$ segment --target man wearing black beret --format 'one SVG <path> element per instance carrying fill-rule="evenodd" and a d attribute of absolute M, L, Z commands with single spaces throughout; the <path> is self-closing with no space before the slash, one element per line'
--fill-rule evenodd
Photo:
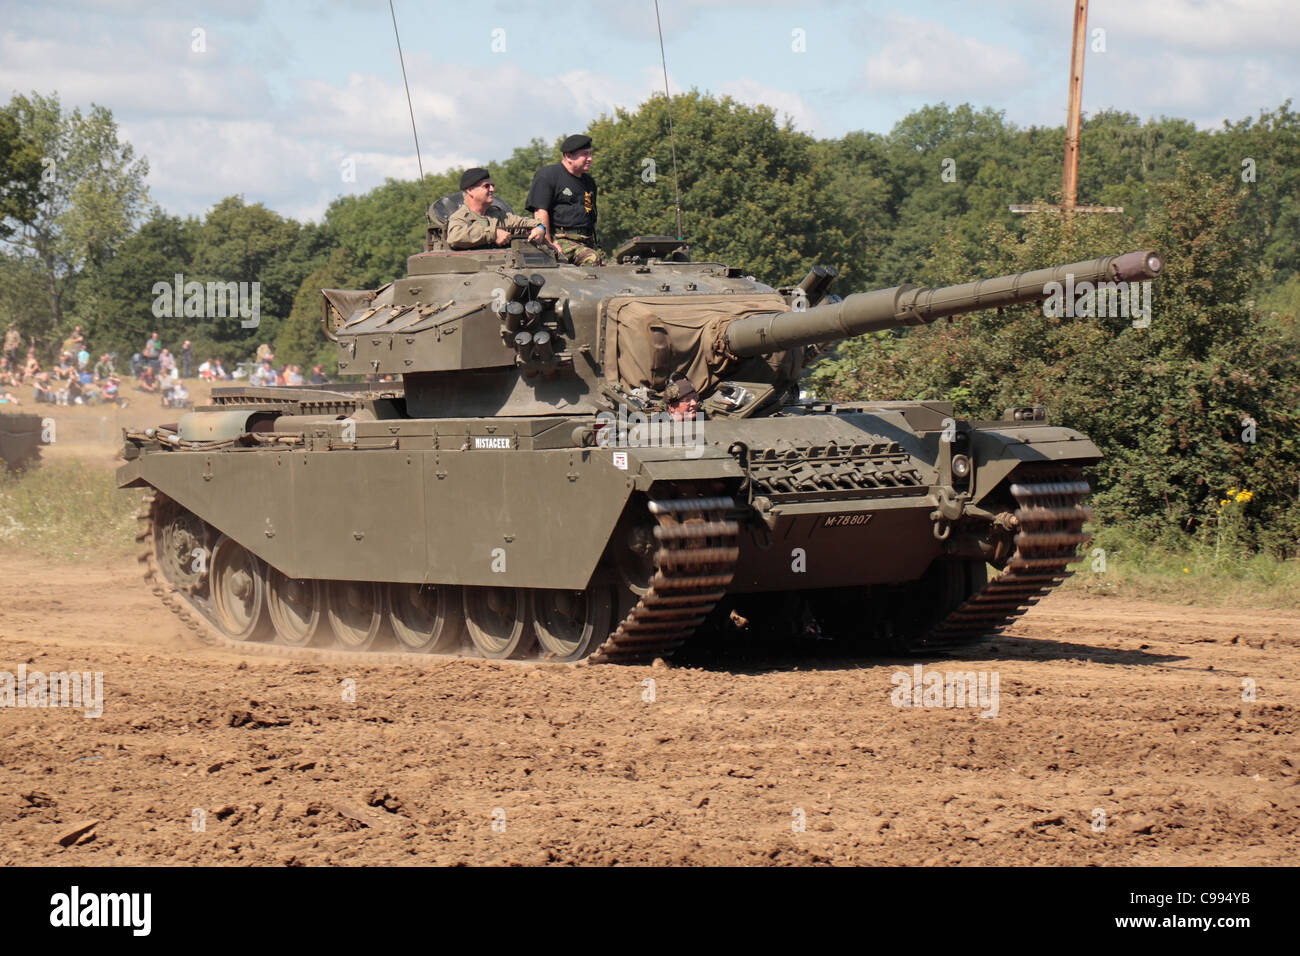
<path fill-rule="evenodd" d="M 495 187 L 487 170 L 482 168 L 470 168 L 463 173 L 460 182 L 464 203 L 448 218 L 447 241 L 452 249 L 469 249 L 495 245 L 506 246 L 514 235 L 527 233 L 531 241 L 549 246 L 559 252 L 558 246 L 546 239 L 546 230 L 538 220 L 507 213 L 492 205 Z"/>
<path fill-rule="evenodd" d="M 605 265 L 604 258 L 596 247 L 597 185 L 588 172 L 592 163 L 592 139 L 584 134 L 575 134 L 566 138 L 561 146 L 562 162 L 540 168 L 535 175 L 525 204 L 557 244 L 568 261 L 578 265 Z"/>

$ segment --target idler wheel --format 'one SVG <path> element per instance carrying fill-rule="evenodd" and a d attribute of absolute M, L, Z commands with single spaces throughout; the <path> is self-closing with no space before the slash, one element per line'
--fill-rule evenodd
<path fill-rule="evenodd" d="M 375 642 L 384 618 L 385 604 L 382 585 L 377 582 L 345 581 L 330 581 L 325 586 L 327 593 L 327 616 L 339 647 L 352 651 L 368 650 Z"/>
<path fill-rule="evenodd" d="M 544 658 L 557 661 L 575 661 L 584 657 L 608 636 L 611 626 L 613 598 L 610 587 L 604 585 L 594 585 L 582 591 L 545 589 L 533 590 L 530 595 L 531 617 Z"/>
<path fill-rule="evenodd" d="M 213 551 L 209 570 L 213 609 L 218 627 L 228 636 L 239 641 L 257 640 L 267 636 L 270 629 L 265 598 L 266 587 L 264 565 L 258 558 L 230 538 L 222 535 Z"/>
<path fill-rule="evenodd" d="M 464 608 L 466 625 L 473 644 L 484 657 L 491 659 L 503 659 L 522 656 L 532 640 L 526 590 L 507 587 L 465 587 L 464 592 Z"/>
<path fill-rule="evenodd" d="M 320 581 L 315 580 L 290 578 L 274 568 L 269 568 L 267 583 L 267 601 L 270 618 L 275 630 L 275 639 L 277 643 L 290 646 L 309 646 L 320 632 L 320 623 L 323 616 Z"/>
<path fill-rule="evenodd" d="M 458 650 L 464 634 L 463 600 L 459 587 L 448 585 L 396 583 L 390 585 L 389 618 L 397 639 L 397 647 L 401 650 L 416 653 L 451 653 Z"/>

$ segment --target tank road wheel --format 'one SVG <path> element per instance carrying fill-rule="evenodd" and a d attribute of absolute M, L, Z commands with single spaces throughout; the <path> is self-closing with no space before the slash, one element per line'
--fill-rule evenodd
<path fill-rule="evenodd" d="M 273 567 L 269 569 L 267 583 L 267 601 L 270 618 L 275 630 L 276 643 L 292 646 L 309 646 L 318 634 L 323 615 L 320 582 L 316 580 L 290 578 Z"/>
<path fill-rule="evenodd" d="M 217 626 L 228 636 L 239 641 L 257 640 L 267 636 L 269 625 L 267 618 L 265 594 L 266 586 L 263 562 L 232 539 L 222 535 L 214 548 L 210 564 L 210 587 Z"/>
<path fill-rule="evenodd" d="M 527 595 L 524 589 L 505 587 L 465 587 L 464 592 L 464 609 L 467 628 L 474 645 L 484 658 L 499 659 L 522 656 L 531 641 Z"/>
<path fill-rule="evenodd" d="M 374 644 L 384 618 L 385 605 L 382 585 L 377 582 L 351 581 L 329 581 L 324 586 L 327 596 L 328 618 L 339 647 L 352 651 L 366 651 Z"/>
<path fill-rule="evenodd" d="M 611 589 L 603 585 L 593 585 L 583 591 L 541 589 L 533 590 L 530 595 L 531 617 L 544 658 L 557 661 L 574 661 L 585 657 L 593 648 L 603 642 L 610 632 L 613 604 Z"/>
<path fill-rule="evenodd" d="M 406 583 L 392 583 L 389 590 L 389 619 L 397 638 L 397 645 L 400 650 L 417 653 L 449 653 L 457 650 L 464 634 L 463 600 L 458 586 Z"/>
<path fill-rule="evenodd" d="M 156 509 L 154 543 L 155 559 L 166 580 L 180 590 L 192 593 L 198 592 L 206 581 L 208 570 L 205 562 L 207 537 L 203 521 L 172 500 L 159 494 Z"/>

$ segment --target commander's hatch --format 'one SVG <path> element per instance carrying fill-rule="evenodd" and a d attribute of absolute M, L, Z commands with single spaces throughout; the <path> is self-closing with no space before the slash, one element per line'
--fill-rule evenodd
<path fill-rule="evenodd" d="M 464 203 L 464 195 L 462 191 L 456 191 L 435 201 L 426 212 L 427 225 L 425 251 L 446 250 L 446 235 L 449 217 Z M 494 197 L 488 208 L 490 212 L 495 209 L 505 214 L 514 214 L 512 207 L 502 199 Z"/>

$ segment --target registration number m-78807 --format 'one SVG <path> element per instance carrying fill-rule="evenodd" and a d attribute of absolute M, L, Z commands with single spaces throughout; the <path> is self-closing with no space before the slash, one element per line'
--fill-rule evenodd
<path fill-rule="evenodd" d="M 837 527 L 860 527 L 869 523 L 874 515 L 867 513 L 852 513 L 831 515 L 824 518 L 821 526 L 826 528 Z"/>

